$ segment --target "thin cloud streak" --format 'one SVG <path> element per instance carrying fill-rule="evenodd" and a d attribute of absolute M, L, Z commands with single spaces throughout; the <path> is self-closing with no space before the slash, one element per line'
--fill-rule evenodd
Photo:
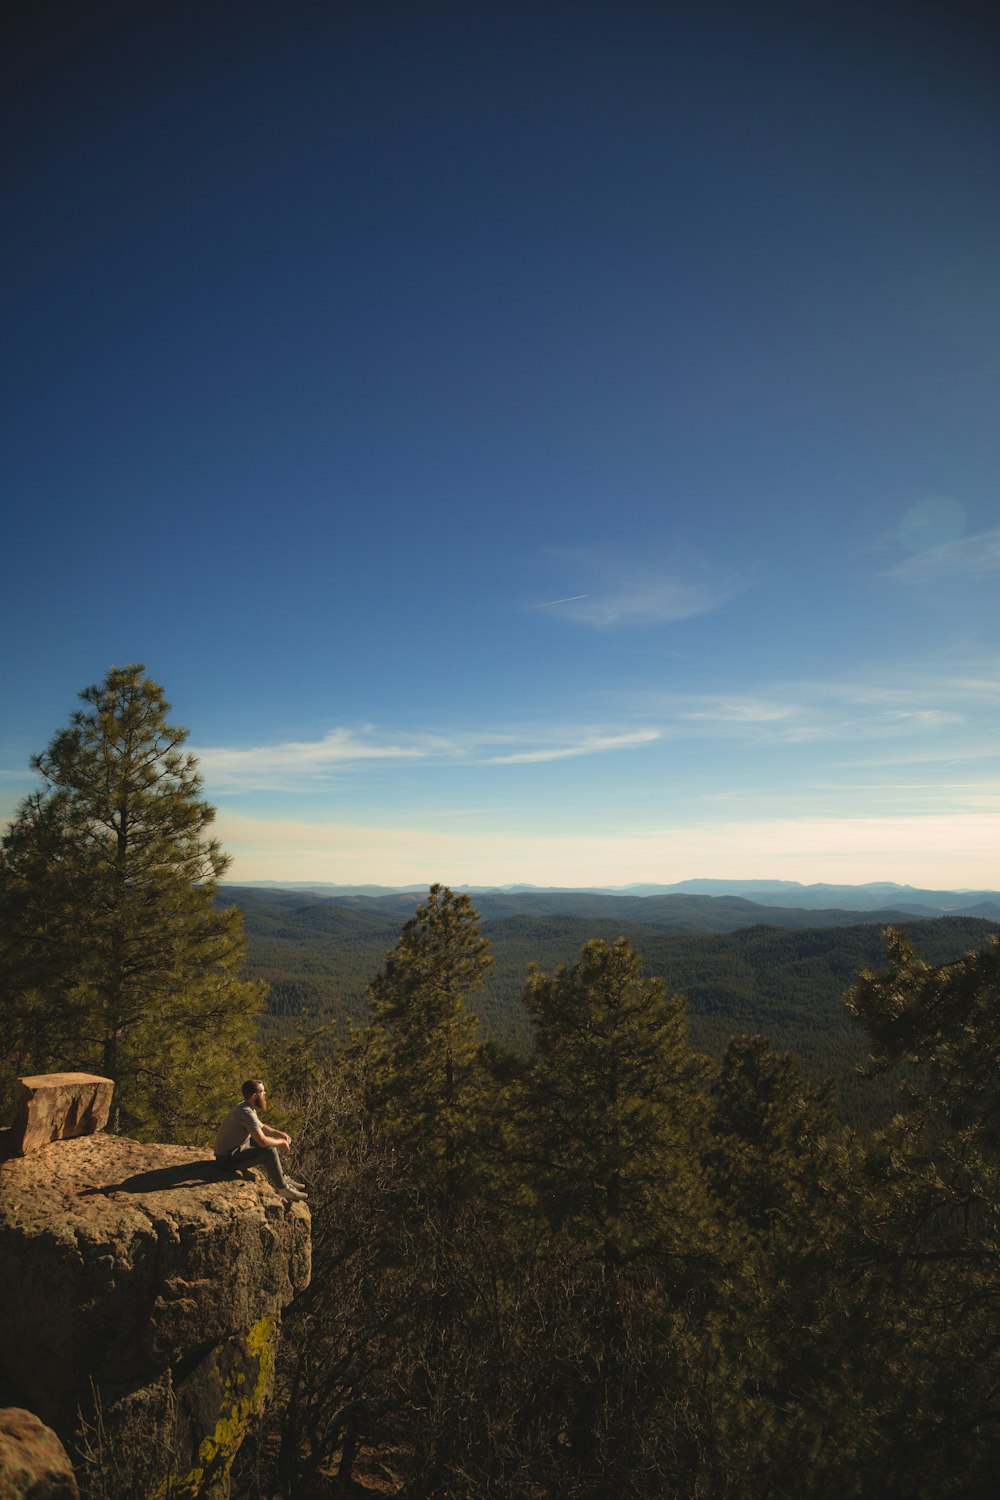
<path fill-rule="evenodd" d="M 410 765 L 525 766 L 631 750 L 661 742 L 702 742 L 707 745 L 794 749 L 849 744 L 853 751 L 847 764 L 864 765 L 866 747 L 883 763 L 959 761 L 971 756 L 988 758 L 995 734 L 1000 687 L 992 662 L 961 671 L 931 673 L 886 666 L 883 680 L 772 683 L 760 694 L 646 693 L 619 703 L 617 723 L 520 725 L 419 733 L 368 725 L 332 730 L 320 739 L 244 747 L 206 747 L 195 751 L 212 794 L 244 790 L 303 792 L 335 779 Z"/>
<path fill-rule="evenodd" d="M 525 606 L 529 610 L 534 610 L 548 608 L 587 599 L 589 596 L 586 594 L 579 594 Z"/>
<path fill-rule="evenodd" d="M 484 763 L 491 765 L 504 765 L 537 763 L 566 759 L 647 745 L 661 738 L 661 731 L 657 729 L 648 729 L 626 734 L 593 738 L 573 746 L 548 748 L 491 757 Z"/>
<path fill-rule="evenodd" d="M 984 576 L 1000 572 L 1000 527 L 982 533 L 971 535 L 912 556 L 884 571 L 883 576 L 907 582 L 925 582 L 936 578 Z"/>
<path fill-rule="evenodd" d="M 668 577 L 647 577 L 636 580 L 618 592 L 584 596 L 585 602 L 563 612 L 578 622 L 600 628 L 623 624 L 644 624 L 671 623 L 707 613 L 719 607 L 732 596 L 733 590 L 717 585 L 687 583 Z"/>
<path fill-rule="evenodd" d="M 692 723 L 745 725 L 770 724 L 786 721 L 795 713 L 793 705 L 743 698 L 713 698 L 706 701 L 706 707 L 687 710 L 681 714 L 682 719 Z"/>
<path fill-rule="evenodd" d="M 677 549 L 667 564 L 638 566 L 630 559 L 617 559 L 586 549 L 550 548 L 544 556 L 570 576 L 594 579 L 587 592 L 553 601 L 560 604 L 559 617 L 596 628 L 629 625 L 666 624 L 708 613 L 743 591 L 747 581 L 689 549 Z"/>
<path fill-rule="evenodd" d="M 606 727 L 560 726 L 559 730 L 485 731 L 453 735 L 408 736 L 398 733 L 382 741 L 373 725 L 358 731 L 335 729 L 318 741 L 241 748 L 209 747 L 195 750 L 203 776 L 214 794 L 231 791 L 306 791 L 335 775 L 398 762 L 435 764 L 500 765 L 526 764 L 587 756 L 643 746 L 661 737 L 656 727 L 609 734 Z M 531 747 L 494 754 L 499 745 L 527 744 Z"/>
<path fill-rule="evenodd" d="M 250 786 L 285 785 L 298 777 L 319 775 L 331 770 L 366 761 L 394 761 L 419 759 L 427 753 L 426 747 L 415 744 L 378 743 L 359 737 L 355 731 L 335 728 L 318 741 L 295 741 L 255 747 L 203 747 L 195 750 L 203 776 L 216 784 Z M 362 734 L 372 732 L 366 727 Z"/>
<path fill-rule="evenodd" d="M 985 739 L 957 750 L 953 744 L 932 744 L 915 748 L 907 747 L 894 753 L 842 759 L 840 765 L 850 769 L 913 766 L 936 766 L 940 769 L 982 761 L 1000 762 L 1000 750 L 995 739 Z"/>
<path fill-rule="evenodd" d="M 665 738 L 692 738 L 766 746 L 849 742 L 859 745 L 887 741 L 900 741 L 900 755 L 910 755 L 919 746 L 933 745 L 932 757 L 962 758 L 970 739 L 978 743 L 995 733 L 997 711 L 1000 707 L 1000 674 L 993 661 L 933 670 L 926 665 L 886 664 L 880 680 L 802 681 L 769 684 L 758 694 L 714 694 L 646 693 L 635 706 L 660 723 Z"/>

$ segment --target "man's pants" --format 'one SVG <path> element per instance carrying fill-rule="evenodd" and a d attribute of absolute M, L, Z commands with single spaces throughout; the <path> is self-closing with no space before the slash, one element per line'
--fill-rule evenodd
<path fill-rule="evenodd" d="M 280 1161 L 277 1147 L 252 1144 L 238 1148 L 227 1155 L 217 1158 L 221 1164 L 242 1168 L 260 1164 L 265 1170 L 272 1184 L 278 1189 L 284 1188 L 287 1184 Z"/>

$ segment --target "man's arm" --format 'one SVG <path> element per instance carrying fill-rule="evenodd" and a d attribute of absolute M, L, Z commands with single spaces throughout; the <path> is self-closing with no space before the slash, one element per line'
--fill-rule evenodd
<path fill-rule="evenodd" d="M 251 1130 L 251 1139 L 259 1146 L 265 1147 L 276 1146 L 286 1149 L 290 1147 L 291 1137 L 286 1132 L 278 1131 L 260 1122 L 258 1128 Z"/>

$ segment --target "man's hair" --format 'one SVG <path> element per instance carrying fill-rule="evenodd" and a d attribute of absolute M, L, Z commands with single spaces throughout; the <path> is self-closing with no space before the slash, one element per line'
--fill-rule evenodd
<path fill-rule="evenodd" d="M 242 1097 L 246 1102 L 263 1087 L 263 1081 L 259 1079 L 249 1079 L 242 1084 Z"/>

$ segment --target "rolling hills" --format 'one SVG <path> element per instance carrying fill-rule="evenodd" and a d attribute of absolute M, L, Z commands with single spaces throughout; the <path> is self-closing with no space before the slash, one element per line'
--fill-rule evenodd
<path fill-rule="evenodd" d="M 519 1001 L 530 964 L 547 971 L 573 959 L 587 939 L 626 937 L 645 958 L 645 969 L 687 996 L 693 1044 L 718 1056 L 733 1032 L 763 1031 L 778 1047 L 795 1052 L 810 1076 L 835 1076 L 846 1116 L 861 1122 L 884 1113 L 886 1091 L 857 1077 L 866 1054 L 864 1039 L 843 1009 L 843 995 L 860 968 L 880 965 L 884 926 L 903 926 L 930 960 L 941 962 L 984 943 L 997 924 L 966 915 L 921 919 L 895 909 L 870 912 L 768 907 L 738 897 L 689 894 L 620 897 L 599 892 L 481 892 L 473 899 L 496 963 L 474 1003 L 486 1035 L 505 1049 L 522 1052 L 530 1048 L 530 1028 Z M 417 892 L 318 897 L 313 891 L 225 887 L 220 898 L 243 909 L 249 943 L 248 972 L 269 982 L 272 1025 L 282 1031 L 301 1017 L 362 1019 L 365 990 L 420 898 Z"/>

